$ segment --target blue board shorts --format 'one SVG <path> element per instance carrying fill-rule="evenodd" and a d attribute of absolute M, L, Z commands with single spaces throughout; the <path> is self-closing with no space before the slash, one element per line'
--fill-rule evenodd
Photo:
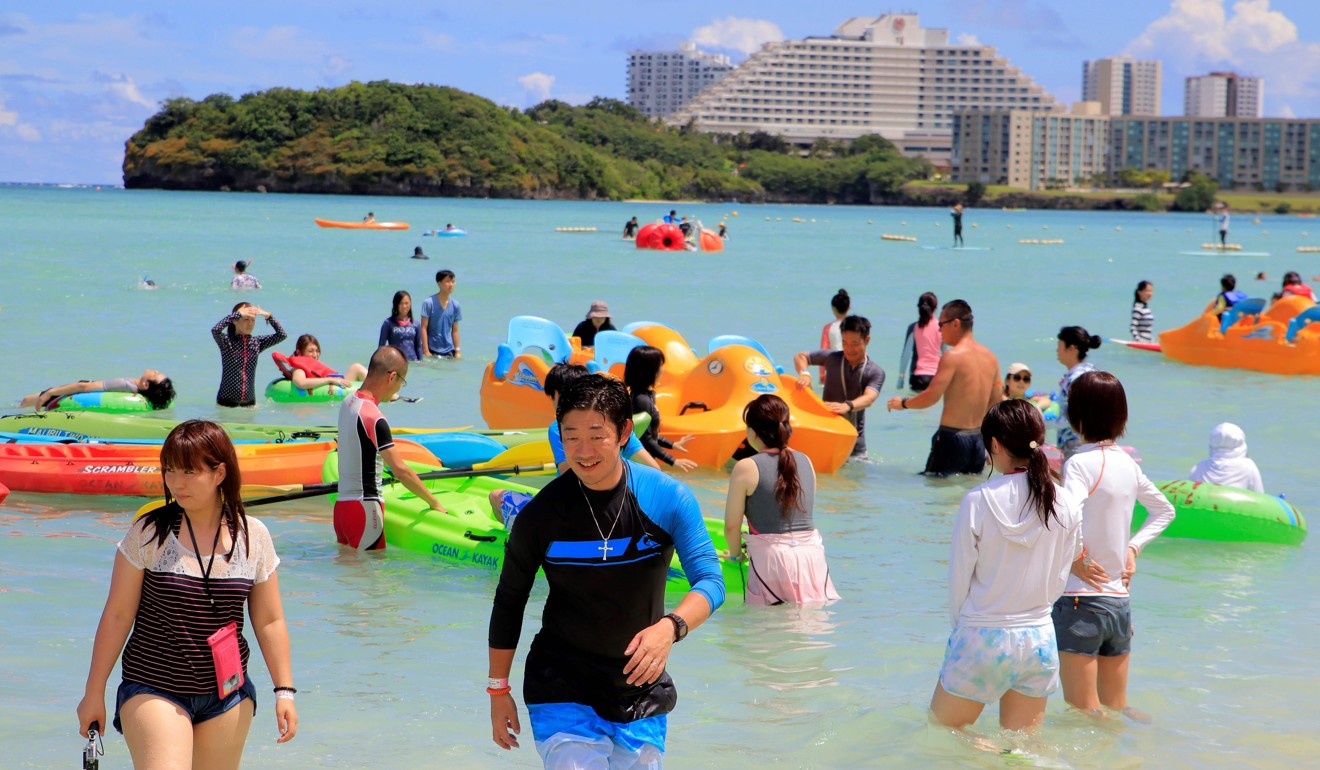
<path fill-rule="evenodd" d="M 995 703 L 1010 690 L 1035 698 L 1045 698 L 1059 687 L 1059 662 L 1053 624 L 1038 626 L 1010 628 L 984 628 L 958 627 L 950 634 L 939 682 L 943 689 L 951 695 L 985 704 Z"/>
<path fill-rule="evenodd" d="M 528 493 L 507 490 L 502 492 L 500 499 L 501 501 L 499 515 L 507 530 L 511 530 L 515 518 L 527 504 L 533 499 L 533 495 Z"/>
<path fill-rule="evenodd" d="M 252 700 L 254 716 L 256 711 L 255 687 L 251 679 L 247 677 L 245 671 L 244 684 L 223 699 L 215 692 L 200 695 L 194 694 L 179 694 L 142 684 L 126 681 L 122 681 L 117 690 L 115 712 L 112 723 L 114 728 L 123 735 L 120 713 L 125 703 L 133 697 L 143 694 L 153 695 L 167 700 L 179 706 L 190 718 L 194 725 L 219 716 L 236 706 L 245 698 Z"/>
<path fill-rule="evenodd" d="M 946 476 L 958 474 L 980 474 L 984 469 L 987 455 L 980 429 L 962 429 L 940 426 L 932 438 L 930 452 L 923 474 L 934 476 Z"/>
<path fill-rule="evenodd" d="M 1133 629 L 1129 597 L 1116 596 L 1064 596 L 1057 600 L 1052 609 L 1052 618 L 1060 652 L 1091 656 L 1112 657 L 1130 654 Z"/>
<path fill-rule="evenodd" d="M 528 704 L 527 708 L 537 749 L 547 770 L 587 767 L 607 767 L 611 770 L 660 770 L 667 730 L 667 713 L 623 723 L 604 720 L 588 705 L 571 703 Z"/>

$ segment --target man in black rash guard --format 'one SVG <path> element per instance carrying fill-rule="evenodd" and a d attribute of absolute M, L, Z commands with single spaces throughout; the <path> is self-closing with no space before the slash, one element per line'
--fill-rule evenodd
<path fill-rule="evenodd" d="M 588 767 L 660 769 L 669 713 L 677 701 L 675 685 L 665 669 L 672 645 L 706 620 L 724 600 L 724 585 L 718 560 L 695 498 L 687 488 L 660 471 L 623 460 L 620 451 L 632 428 L 628 393 L 620 381 L 595 374 L 576 380 L 560 396 L 557 415 L 569 468 L 526 505 L 511 533 L 489 624 L 491 716 L 494 742 L 505 750 L 518 747 L 519 719 L 508 679 L 520 634 L 525 606 L 538 569 L 543 569 L 549 587 L 540 630 L 528 651 L 523 691 L 537 748 L 548 770 Z M 673 612 L 665 614 L 665 582 L 675 549 L 692 588 Z"/>

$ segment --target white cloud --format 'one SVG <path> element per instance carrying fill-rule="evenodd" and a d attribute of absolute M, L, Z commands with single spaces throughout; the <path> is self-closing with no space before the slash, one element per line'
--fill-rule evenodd
<path fill-rule="evenodd" d="M 0 99 L 0 126 L 13 126 L 17 124 L 18 120 L 18 114 L 17 112 L 4 109 L 4 102 Z"/>
<path fill-rule="evenodd" d="M 1152 23 L 1123 51 L 1129 55 L 1161 58 L 1171 70 L 1165 77 L 1201 74 L 1213 68 L 1232 68 L 1244 75 L 1266 78 L 1269 94 L 1288 96 L 1312 96 L 1320 94 L 1320 43 L 1301 40 L 1296 25 L 1283 12 L 1271 9 L 1269 0 L 1238 0 L 1228 7 L 1227 0 L 1171 0 L 1169 12 Z"/>
<path fill-rule="evenodd" d="M 957 45 L 961 46 L 978 47 L 982 46 L 983 44 L 976 35 L 968 33 L 963 33 L 957 36 Z"/>
<path fill-rule="evenodd" d="M 31 142 L 36 142 L 41 141 L 41 134 L 32 124 L 23 123 L 16 125 L 15 132 L 20 139 Z"/>
<path fill-rule="evenodd" d="M 122 73 L 114 73 L 109 75 L 98 77 L 112 93 L 124 100 L 152 110 L 156 110 L 156 104 L 141 93 L 137 85 L 131 77 Z"/>
<path fill-rule="evenodd" d="M 1282 104 L 1276 111 L 1279 117 L 1290 119 L 1295 118 L 1296 114 L 1290 104 Z"/>
<path fill-rule="evenodd" d="M 551 89 L 556 79 L 555 76 L 539 72 L 535 72 L 519 77 L 517 81 L 527 95 L 531 97 L 536 101 L 543 101 L 549 98 Z"/>
<path fill-rule="evenodd" d="M 322 76 L 328 79 L 332 79 L 347 72 L 353 68 L 353 61 L 346 57 L 336 54 L 325 56 L 321 70 Z"/>
<path fill-rule="evenodd" d="M 774 23 L 770 21 L 729 16 L 697 29 L 693 32 L 692 42 L 699 46 L 736 51 L 746 54 L 754 53 L 766 43 L 781 41 L 785 38 L 782 30 Z"/>

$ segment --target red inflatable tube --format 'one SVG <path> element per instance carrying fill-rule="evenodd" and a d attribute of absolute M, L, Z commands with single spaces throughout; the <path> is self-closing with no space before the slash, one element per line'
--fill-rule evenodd
<path fill-rule="evenodd" d="M 673 250 L 680 251 L 686 248 L 682 232 L 676 225 L 668 224 L 648 224 L 639 230 L 636 240 L 636 248 L 663 250 Z"/>

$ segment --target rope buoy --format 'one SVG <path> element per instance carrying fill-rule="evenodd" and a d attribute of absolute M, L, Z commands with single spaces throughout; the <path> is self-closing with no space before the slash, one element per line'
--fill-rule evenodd
<path fill-rule="evenodd" d="M 555 232 L 564 232 L 568 233 L 579 232 L 597 232 L 599 228 L 592 226 L 594 227 L 555 227 Z"/>

